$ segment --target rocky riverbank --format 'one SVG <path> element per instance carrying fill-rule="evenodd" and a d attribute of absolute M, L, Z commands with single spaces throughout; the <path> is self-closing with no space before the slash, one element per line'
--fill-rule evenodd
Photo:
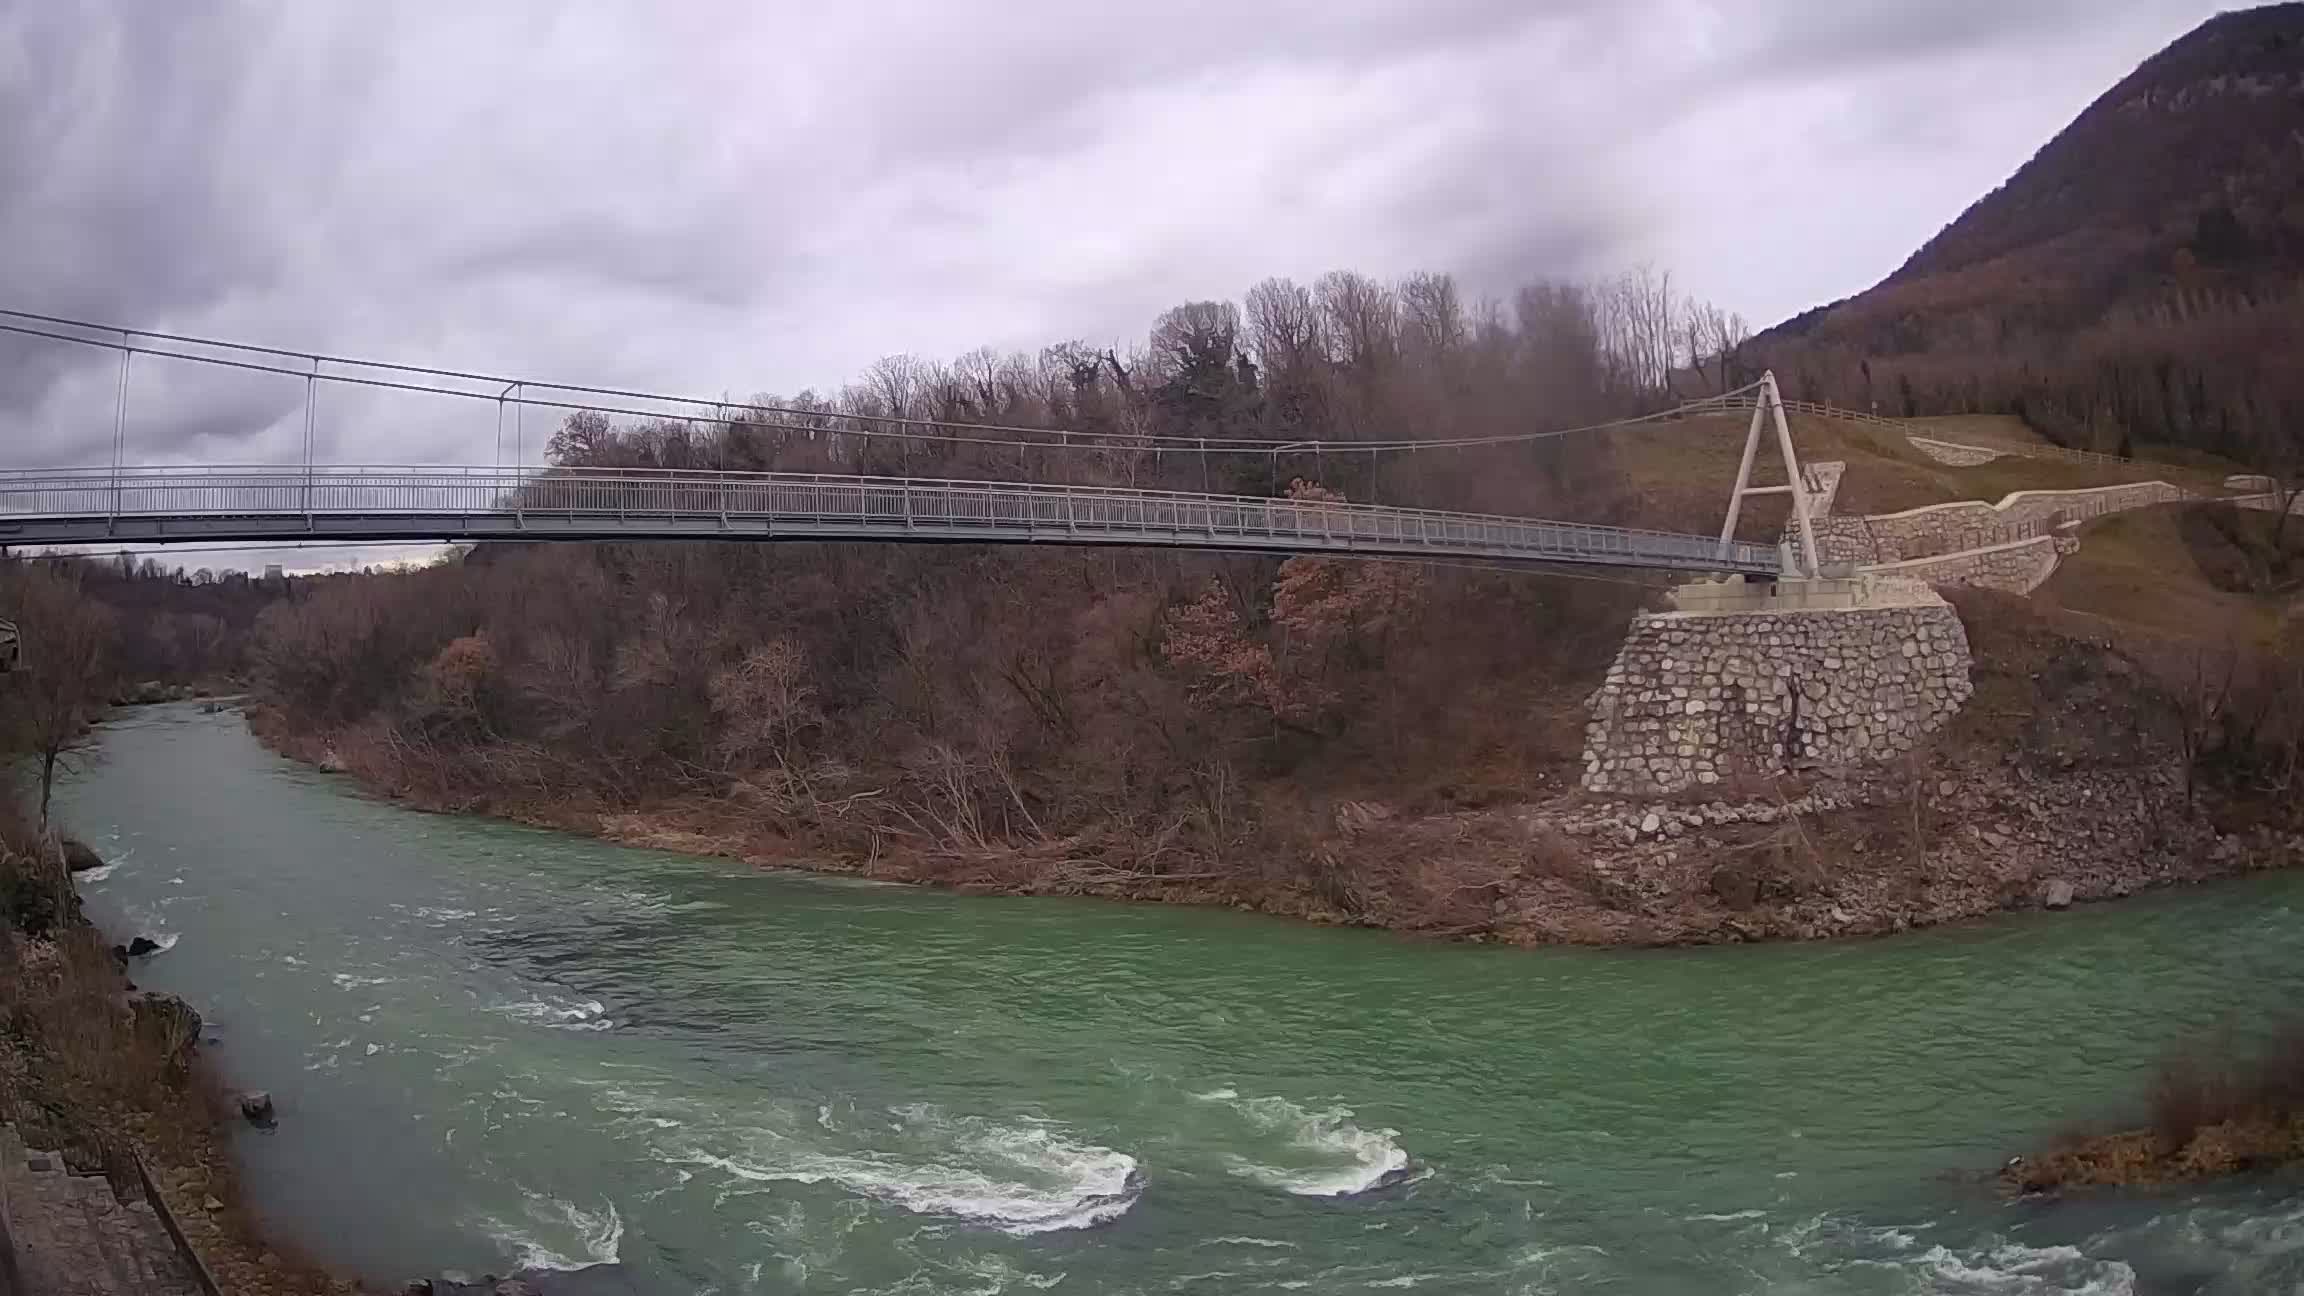
<path fill-rule="evenodd" d="M 197 1056 L 204 1026 L 193 1008 L 170 996 L 138 991 L 104 937 L 81 916 L 59 859 L 45 863 L 29 851 L 0 843 L 0 861 L 20 898 L 31 885 L 61 886 L 67 901 L 56 909 L 36 908 L 29 923 L 17 911 L 0 930 L 0 1114 L 30 1145 L 57 1150 L 72 1170 L 107 1175 L 116 1193 L 133 1200 L 144 1192 L 134 1161 L 141 1159 L 170 1213 L 225 1291 L 250 1296 L 333 1296 L 356 1288 L 266 1241 L 254 1216 L 244 1208 L 227 1134 L 232 1111 Z"/>
<path fill-rule="evenodd" d="M 1735 797 L 1638 802 L 1566 792 L 1537 802 L 1423 815 L 1382 803 L 1345 801 L 1270 849 L 1298 851 L 1311 867 L 1144 873 L 1108 863 L 1095 841 L 1078 839 L 965 854 L 887 849 L 867 855 L 816 848 L 778 833 L 738 797 L 693 797 L 612 813 L 554 798 L 447 800 L 340 757 L 328 742 L 258 723 L 258 734 L 283 753 L 353 777 L 371 790 L 426 810 L 488 815 L 626 844 L 985 894 L 1058 895 L 1220 905 L 1331 924 L 1373 926 L 1450 938 L 1516 944 L 1681 945 L 1885 934 L 2023 908 L 2054 909 L 2291 864 L 2304 854 L 2304 834 L 2264 826 L 2221 832 L 2172 764 L 1960 761 L 1942 750 L 1866 774 L 1809 774 Z"/>

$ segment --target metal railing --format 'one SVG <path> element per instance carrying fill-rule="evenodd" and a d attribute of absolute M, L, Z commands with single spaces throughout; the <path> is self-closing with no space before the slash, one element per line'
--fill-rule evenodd
<path fill-rule="evenodd" d="M 223 1296 L 204 1259 L 186 1236 L 164 1196 L 158 1188 L 142 1155 L 134 1147 L 122 1146 L 129 1164 L 133 1167 L 139 1188 L 171 1242 L 191 1278 L 203 1296 Z"/>
<path fill-rule="evenodd" d="M 1894 419 L 1858 410 L 1803 400 L 1785 399 L 1782 403 L 1787 413 L 1799 413 L 1899 429 L 1908 430 L 1911 421 Z M 1759 398 L 1753 394 L 1737 393 L 1709 398 L 1688 407 L 1692 413 L 1718 412 L 1722 413 L 1749 412 L 1759 403 Z"/>
<path fill-rule="evenodd" d="M 1760 574 L 1782 569 L 1777 546 L 1682 534 L 1527 518 L 1330 502 L 1080 486 L 834 475 L 673 470 L 374 466 L 198 466 L 0 471 L 0 543 L 20 545 L 316 538 L 419 540 L 684 537 L 1014 541 L 1461 557 Z"/>

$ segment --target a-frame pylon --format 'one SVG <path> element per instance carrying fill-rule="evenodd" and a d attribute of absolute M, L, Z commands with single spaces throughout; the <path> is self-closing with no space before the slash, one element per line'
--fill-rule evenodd
<path fill-rule="evenodd" d="M 1785 575 L 1815 579 L 1819 574 L 1819 560 L 1806 487 L 1794 447 L 1777 381 L 1770 370 L 1761 378 L 1745 447 L 1720 538 L 1720 556 L 1725 558 L 1732 543 L 1746 496 L 1784 493 L 1790 495 L 1792 516 L 1798 539 L 1798 554 L 1787 554 Z M 1750 484 L 1765 421 L 1772 421 L 1787 480 L 1786 485 L 1754 486 Z"/>

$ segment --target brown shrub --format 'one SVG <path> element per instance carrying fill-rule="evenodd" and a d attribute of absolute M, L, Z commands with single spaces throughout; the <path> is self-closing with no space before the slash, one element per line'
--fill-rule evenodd
<path fill-rule="evenodd" d="M 1580 892 L 1590 893 L 1596 889 L 1596 876 L 1591 860 L 1578 842 L 1556 828 L 1546 824 L 1535 827 L 1531 832 L 1527 854 L 1527 874 L 1532 877 L 1549 879 L 1563 883 Z"/>
<path fill-rule="evenodd" d="M 2078 1134 L 2059 1140 L 2035 1161 L 2013 1161 L 2003 1176 L 2018 1191 L 2037 1191 L 2076 1186 L 2127 1186 L 2191 1180 L 2275 1166 L 2304 1158 L 2304 1022 L 2290 1022 L 2251 1047 L 2228 1035 L 2183 1049 L 2160 1067 L 2147 1093 L 2148 1127 L 2105 1134 Z"/>

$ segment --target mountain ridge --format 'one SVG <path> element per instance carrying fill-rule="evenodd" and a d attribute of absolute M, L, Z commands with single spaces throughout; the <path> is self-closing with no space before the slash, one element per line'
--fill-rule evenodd
<path fill-rule="evenodd" d="M 1745 360 L 1776 368 L 1796 394 L 1899 414 L 2020 413 L 2058 441 L 2112 451 L 2155 442 L 2284 465 L 2298 459 L 2296 426 L 2304 426 L 2304 380 L 2285 375 L 2304 331 L 2304 2 L 2221 13 L 2169 44 L 2097 98 L 2011 175 L 1866 292 L 1798 314 L 1753 339 Z"/>

